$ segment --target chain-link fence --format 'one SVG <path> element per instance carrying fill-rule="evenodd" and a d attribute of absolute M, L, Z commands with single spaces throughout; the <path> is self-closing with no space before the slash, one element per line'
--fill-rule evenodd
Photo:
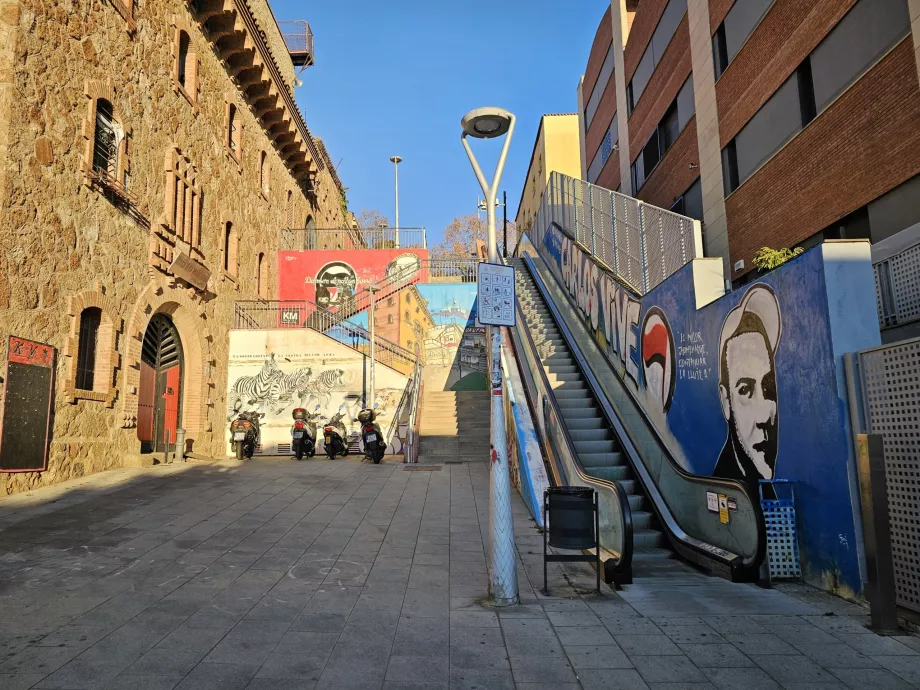
<path fill-rule="evenodd" d="M 641 294 L 646 293 L 693 259 L 703 256 L 701 226 L 700 221 L 650 205 L 631 197 L 552 171 L 530 234 L 534 243 L 542 245 L 547 227 L 554 224 Z"/>

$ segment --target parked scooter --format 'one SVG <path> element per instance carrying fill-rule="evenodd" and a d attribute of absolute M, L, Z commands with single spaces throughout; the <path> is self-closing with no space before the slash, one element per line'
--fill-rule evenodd
<path fill-rule="evenodd" d="M 347 435 L 347 431 L 345 425 L 342 420 L 345 414 L 344 409 L 344 405 L 341 405 L 338 412 L 332 417 L 329 420 L 324 427 L 324 441 L 325 451 L 329 459 L 334 459 L 337 455 L 348 456 L 348 447 L 344 439 Z"/>
<path fill-rule="evenodd" d="M 292 435 L 292 442 L 291 446 L 297 460 L 302 460 L 303 456 L 313 457 L 315 453 L 316 431 L 316 421 L 320 407 L 318 404 L 312 414 L 304 408 L 295 408 L 292 414 L 294 421 L 291 431 Z"/>
<path fill-rule="evenodd" d="M 230 426 L 231 438 L 235 451 L 236 458 L 240 461 L 243 457 L 251 458 L 258 443 L 260 431 L 259 422 L 265 413 L 238 411 L 237 418 L 232 421 Z"/>
<path fill-rule="evenodd" d="M 374 409 L 366 408 L 362 409 L 355 420 L 361 424 L 361 431 L 364 444 L 365 454 L 365 458 L 372 460 L 375 464 L 379 464 L 385 454 L 386 446 L 379 424 L 376 423 L 376 409 L 379 404 L 375 404 Z"/>

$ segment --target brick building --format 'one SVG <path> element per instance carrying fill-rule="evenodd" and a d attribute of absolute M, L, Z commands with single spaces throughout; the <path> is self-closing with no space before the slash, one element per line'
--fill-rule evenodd
<path fill-rule="evenodd" d="M 228 340 L 235 300 L 275 296 L 277 233 L 281 227 L 343 227 L 343 190 L 322 144 L 314 141 L 293 99 L 295 65 L 266 0 L 166 0 L 154 3 L 92 0 L 74 8 L 28 0 L 0 0 L 0 357 L 4 363 L 9 335 L 52 344 L 58 351 L 47 471 L 4 475 L 0 492 L 12 492 L 116 467 L 136 453 L 162 451 L 177 426 L 186 428 L 191 449 L 204 454 L 222 454 L 227 430 L 225 399 Z"/>
<path fill-rule="evenodd" d="M 760 247 L 807 247 L 826 239 L 869 237 L 874 244 L 920 221 L 920 0 L 613 0 L 598 28 L 578 91 L 583 179 L 702 220 L 705 254 L 725 259 L 725 273 L 737 286 L 754 277 L 752 257 Z"/>
<path fill-rule="evenodd" d="M 421 364 L 426 364 L 426 354 L 425 343 L 429 330 L 435 327 L 435 323 L 428 309 L 427 302 L 415 285 L 411 285 L 381 300 L 375 306 L 375 333 L 414 353 L 418 357 Z"/>

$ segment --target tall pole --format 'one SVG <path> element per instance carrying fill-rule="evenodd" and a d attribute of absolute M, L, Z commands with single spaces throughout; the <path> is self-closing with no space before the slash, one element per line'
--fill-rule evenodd
<path fill-rule="evenodd" d="M 399 201 L 398 178 L 398 165 L 403 159 L 399 156 L 391 156 L 390 161 L 394 163 L 395 187 L 395 247 L 400 248 L 399 225 Z"/>
<path fill-rule="evenodd" d="M 491 543 L 490 580 L 490 595 L 497 606 L 515 605 L 519 601 L 515 539 L 511 505 L 511 486 L 504 415 L 503 388 L 501 365 L 501 327 L 490 326 L 488 336 L 491 342 L 491 405 L 490 520 Z M 510 114 L 510 124 L 491 186 L 487 182 L 463 132 L 462 141 L 486 198 L 486 206 L 488 225 L 488 259 L 490 263 L 500 263 L 497 245 L 495 211 L 497 190 L 505 163 L 515 124 L 515 117 Z"/>
<path fill-rule="evenodd" d="M 508 257 L 507 248 L 507 193 L 503 191 L 503 257 L 506 258 Z"/>
<path fill-rule="evenodd" d="M 368 400 L 365 401 L 365 407 L 372 410 L 375 400 L 375 302 L 376 286 L 369 286 L 368 289 L 370 298 L 369 313 L 369 329 L 370 339 L 369 350 L 370 368 L 368 392 Z"/>

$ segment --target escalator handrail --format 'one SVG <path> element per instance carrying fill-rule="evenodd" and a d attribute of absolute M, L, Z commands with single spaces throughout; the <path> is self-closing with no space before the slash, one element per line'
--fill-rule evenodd
<path fill-rule="evenodd" d="M 663 455 L 677 474 L 687 482 L 716 484 L 747 495 L 752 504 L 757 524 L 758 544 L 753 555 L 747 558 L 687 534 L 677 522 L 642 460 L 634 460 L 632 464 L 662 523 L 673 537 L 707 558 L 722 562 L 734 569 L 740 568 L 754 570 L 751 574 L 755 576 L 766 554 L 766 528 L 759 500 L 754 498 L 749 487 L 737 480 L 696 475 L 688 472 L 675 462 L 670 452 L 660 439 L 656 429 L 628 387 L 623 385 L 635 408 L 651 431 Z M 624 424 L 608 400 L 569 328 L 562 318 L 557 306 L 552 301 L 542 277 L 536 269 L 531 256 L 523 256 L 523 260 L 570 349 L 577 364 L 582 371 L 604 412 L 618 434 L 625 450 L 635 459 L 641 456 Z M 606 354 L 601 351 L 615 375 L 616 371 Z M 568 292 L 562 291 L 568 298 Z"/>
<path fill-rule="evenodd" d="M 623 551 L 615 554 L 618 558 L 615 562 L 615 570 L 628 572 L 632 562 L 633 550 L 633 524 L 630 504 L 625 490 L 619 482 L 606 480 L 588 475 L 584 470 L 567 427 L 562 422 L 563 418 L 545 370 L 541 364 L 541 359 L 526 320 L 520 306 L 519 300 L 515 300 L 515 307 L 518 320 L 526 337 L 526 346 L 533 352 L 540 378 L 544 388 L 550 394 L 545 397 L 559 423 L 568 451 L 575 461 L 574 465 L 580 479 L 588 484 L 595 483 L 611 490 L 617 495 L 623 526 Z M 511 328 L 512 341 L 517 340 L 517 328 Z M 533 400 L 528 402 L 533 410 Z M 547 450 L 551 444 L 547 443 Z"/>

